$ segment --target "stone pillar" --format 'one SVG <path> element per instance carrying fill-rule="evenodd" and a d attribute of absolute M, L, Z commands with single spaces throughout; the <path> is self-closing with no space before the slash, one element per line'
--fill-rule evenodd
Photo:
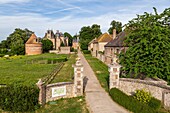
<path fill-rule="evenodd" d="M 80 58 L 78 58 L 75 65 L 73 65 L 74 69 L 74 86 L 73 93 L 75 97 L 78 96 L 84 95 L 83 94 L 83 66 L 80 62 Z"/>
<path fill-rule="evenodd" d="M 43 81 L 40 79 L 39 80 L 36 84 L 40 90 L 39 93 L 39 104 L 45 105 L 46 101 L 46 86 L 45 86 Z"/>
<path fill-rule="evenodd" d="M 170 110 L 170 91 L 166 91 L 168 90 L 164 91 L 163 90 L 163 94 L 162 101 L 165 109 Z"/>
<path fill-rule="evenodd" d="M 114 88 L 118 88 L 119 82 L 120 66 L 121 67 L 118 63 L 112 63 L 114 64 L 109 64 L 108 67 L 109 67 L 108 71 L 110 72 L 109 77 L 109 89 Z"/>

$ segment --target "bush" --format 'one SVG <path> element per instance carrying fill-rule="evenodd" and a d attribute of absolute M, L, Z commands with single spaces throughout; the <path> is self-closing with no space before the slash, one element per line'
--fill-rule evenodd
<path fill-rule="evenodd" d="M 141 102 L 148 103 L 151 99 L 151 95 L 148 91 L 147 93 L 144 89 L 140 90 L 136 90 L 136 92 L 134 96 L 134 98 Z"/>
<path fill-rule="evenodd" d="M 92 53 L 88 50 L 83 50 L 83 53 L 86 54 L 90 54 Z"/>
<path fill-rule="evenodd" d="M 67 58 L 52 58 L 50 59 L 50 58 L 46 60 L 48 60 L 48 64 L 51 64 L 51 62 L 56 63 L 60 62 L 64 62 L 67 61 Z"/>
<path fill-rule="evenodd" d="M 33 111 L 39 106 L 38 102 L 39 90 L 36 88 L 25 86 L 13 85 L 15 86 L 9 85 L 11 86 L 8 86 L 0 88 L 0 107 L 2 110 L 14 112 L 20 112 Z"/>
<path fill-rule="evenodd" d="M 156 111 L 152 108 L 147 105 L 148 104 L 142 103 L 140 102 L 133 97 L 131 96 L 129 96 L 119 90 L 119 89 L 114 88 L 110 90 L 110 95 L 113 100 L 122 106 L 131 111 L 135 113 L 156 113 Z"/>
<path fill-rule="evenodd" d="M 71 52 L 74 52 L 74 48 L 72 46 L 70 49 Z"/>
<path fill-rule="evenodd" d="M 3 57 L 4 55 L 5 54 L 0 54 L 0 57 Z"/>
<path fill-rule="evenodd" d="M 153 97 L 152 97 L 149 103 L 148 104 L 148 105 L 156 110 L 158 110 L 161 106 L 161 101 Z"/>

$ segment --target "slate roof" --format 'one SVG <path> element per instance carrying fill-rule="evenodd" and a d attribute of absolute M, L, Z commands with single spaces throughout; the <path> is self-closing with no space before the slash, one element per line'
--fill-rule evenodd
<path fill-rule="evenodd" d="M 126 34 L 123 30 L 122 32 L 118 34 L 114 40 L 112 40 L 105 45 L 105 47 L 125 47 L 123 44 L 124 36 L 125 38 Z"/>
<path fill-rule="evenodd" d="M 108 42 L 112 40 L 112 37 L 107 33 L 105 33 L 101 35 L 94 41 L 94 43 L 103 42 Z"/>

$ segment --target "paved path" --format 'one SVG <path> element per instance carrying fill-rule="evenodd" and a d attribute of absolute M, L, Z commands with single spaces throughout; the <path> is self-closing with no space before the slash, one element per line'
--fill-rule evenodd
<path fill-rule="evenodd" d="M 88 106 L 91 113 L 128 113 L 128 111 L 113 101 L 112 100 L 110 96 L 108 94 L 101 86 L 99 83 L 99 82 L 96 77 L 92 69 L 82 54 L 82 53 L 79 52 L 78 54 L 79 58 L 80 56 L 81 62 L 84 66 L 84 73 L 83 73 L 87 80 L 87 83 L 85 87 L 85 93 L 86 97 L 85 95 L 87 106 Z"/>

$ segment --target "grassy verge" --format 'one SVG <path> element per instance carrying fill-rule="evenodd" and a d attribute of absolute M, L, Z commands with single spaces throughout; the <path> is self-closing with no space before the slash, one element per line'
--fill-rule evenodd
<path fill-rule="evenodd" d="M 77 55 L 75 54 L 74 54 L 70 55 L 70 57 L 68 59 L 68 61 L 66 61 L 63 67 L 55 77 L 53 81 L 50 83 L 63 82 L 68 82 L 74 80 L 72 79 L 74 74 L 74 70 L 72 66 L 74 63 L 75 65 Z"/>
<path fill-rule="evenodd" d="M 113 88 L 110 92 L 108 87 L 109 81 L 109 77 L 108 66 L 96 58 L 92 57 L 90 54 L 86 54 L 84 55 L 86 59 L 92 68 L 101 85 L 106 91 L 110 93 L 111 98 L 116 102 L 130 111 L 134 112 L 135 113 L 167 113 L 167 112 L 169 113 L 170 112 L 166 110 L 162 107 L 158 110 L 157 110 L 153 108 L 148 106 L 148 105 L 140 103 L 140 102 L 132 97 L 128 96 L 122 92 L 120 91 L 113 91 Z"/>
<path fill-rule="evenodd" d="M 38 113 L 89 113 L 86 107 L 85 98 L 83 97 L 77 97 L 75 98 L 65 99 L 61 99 L 56 101 L 50 102 L 43 108 L 40 109 L 35 112 Z"/>
<path fill-rule="evenodd" d="M 7 59 L 3 58 L 0 58 L 0 77 L 1 79 L 0 84 L 14 84 L 14 83 L 26 85 L 30 86 L 35 85 L 35 84 L 38 80 L 39 79 L 46 76 L 52 72 L 55 67 L 59 65 L 59 63 L 55 64 L 27 64 L 26 61 L 31 59 L 44 58 L 54 58 L 66 56 L 66 55 L 47 54 L 41 54 L 43 55 L 27 56 L 14 56 Z"/>
<path fill-rule="evenodd" d="M 108 66 L 96 58 L 92 57 L 90 54 L 86 54 L 84 55 L 86 59 L 95 73 L 95 74 L 97 77 L 102 87 L 108 92 L 109 90 L 109 84 L 108 86 L 109 82 L 109 77 Z"/>

